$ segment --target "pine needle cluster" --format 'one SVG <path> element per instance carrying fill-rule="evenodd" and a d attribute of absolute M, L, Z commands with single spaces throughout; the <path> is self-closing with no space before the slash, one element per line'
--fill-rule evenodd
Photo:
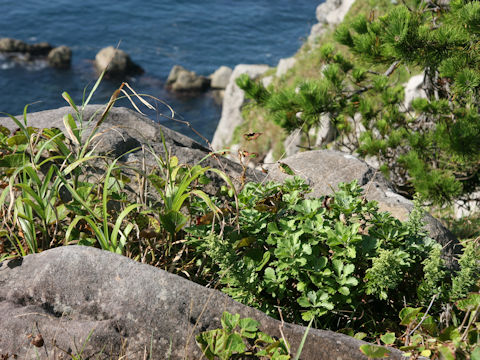
<path fill-rule="evenodd" d="M 276 89 L 266 87 L 243 76 L 237 83 L 245 90 L 247 95 L 269 111 L 274 121 L 289 132 L 299 128 L 308 136 L 327 115 L 337 131 L 336 143 L 364 157 L 376 157 L 381 165 L 381 169 L 395 184 L 399 192 L 410 195 L 416 192 L 435 203 L 440 204 L 466 196 L 480 187 L 480 12 L 480 1 L 453 0 L 448 4 L 432 1 L 420 1 L 396 6 L 383 16 L 377 17 L 374 12 L 359 16 L 337 28 L 335 35 L 336 43 L 322 45 L 319 52 L 323 65 L 319 71 L 323 74 L 319 79 L 302 81 L 291 87 Z M 401 69 L 423 69 L 424 78 L 423 87 L 427 97 L 415 99 L 408 109 L 404 103 L 404 86 L 394 74 Z M 348 47 L 348 53 L 339 51 L 340 45 Z"/>

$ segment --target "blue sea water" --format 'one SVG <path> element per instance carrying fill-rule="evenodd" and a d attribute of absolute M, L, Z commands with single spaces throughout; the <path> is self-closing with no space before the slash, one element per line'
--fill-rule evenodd
<path fill-rule="evenodd" d="M 73 62 L 70 70 L 54 70 L 39 62 L 29 66 L 19 65 L 0 58 L 0 111 L 15 114 L 21 113 L 25 104 L 37 102 L 30 107 L 31 112 L 67 105 L 60 95 L 65 90 L 80 104 L 85 86 L 94 84 L 96 76 L 92 62 L 96 53 L 103 47 L 120 43 L 119 47 L 129 53 L 133 61 L 145 69 L 145 74 L 127 80 L 137 92 L 150 94 L 169 103 L 181 117 L 208 138 L 212 138 L 221 110 L 211 93 L 195 97 L 177 96 L 166 91 L 164 87 L 165 81 L 172 66 L 177 63 L 202 75 L 208 75 L 221 65 L 233 67 L 240 63 L 261 63 L 275 65 L 280 58 L 293 55 L 306 37 L 315 21 L 315 8 L 322 0 L 154 0 L 150 1 L 130 0 L 117 1 L 95 0 L 72 1 L 68 0 L 0 0 L 0 37 L 11 37 L 30 42 L 46 41 L 54 45 L 67 45 L 73 49 Z M 104 81 L 94 97 L 95 103 L 106 103 L 120 81 Z M 178 131 L 191 135 L 186 126 L 159 117 L 159 121 Z M 168 112 L 163 107 L 160 112 Z M 119 104 L 126 106 L 126 101 Z"/>

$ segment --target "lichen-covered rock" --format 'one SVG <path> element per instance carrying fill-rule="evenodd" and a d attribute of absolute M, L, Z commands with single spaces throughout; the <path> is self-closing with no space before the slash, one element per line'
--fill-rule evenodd
<path fill-rule="evenodd" d="M 98 71 L 101 72 L 105 70 L 105 77 L 121 77 L 138 74 L 143 72 L 143 69 L 132 61 L 130 57 L 125 51 L 110 46 L 100 50 L 96 55 L 95 60 L 95 66 Z"/>
<path fill-rule="evenodd" d="M 49 53 L 47 58 L 48 60 L 49 65 L 52 67 L 65 69 L 70 67 L 72 56 L 72 52 L 70 48 L 66 46 L 58 46 L 60 47 L 53 48 Z"/>
<path fill-rule="evenodd" d="M 90 247 L 74 246 L 65 246 L 22 258 L 0 263 L 0 355 L 9 354 L 20 359 L 58 359 L 62 349 L 83 358 L 108 359 L 128 358 L 133 360 L 146 358 L 179 360 L 188 359 L 193 360 L 202 358 L 201 351 L 195 343 L 195 336 L 200 332 L 221 327 L 220 320 L 223 311 L 253 318 L 260 322 L 260 329 L 270 335 L 280 337 L 280 322 L 269 317 L 260 311 L 241 305 L 217 290 L 209 289 L 154 267 L 136 262 L 122 256 Z M 310 329 L 301 357 L 306 360 L 325 359 L 367 359 L 358 348 L 365 343 L 342 334 L 325 331 Z M 294 355 L 307 328 L 284 323 L 283 331 Z M 43 345 L 39 347 L 32 346 L 32 338 L 42 335 Z M 401 352 L 393 350 L 389 359 L 401 359 Z"/>
<path fill-rule="evenodd" d="M 166 83 L 167 87 L 176 92 L 199 92 L 204 91 L 208 89 L 210 85 L 210 79 L 206 78 L 207 77 L 197 75 L 196 73 L 188 70 L 179 65 L 175 65 L 171 70 L 167 79 Z"/>

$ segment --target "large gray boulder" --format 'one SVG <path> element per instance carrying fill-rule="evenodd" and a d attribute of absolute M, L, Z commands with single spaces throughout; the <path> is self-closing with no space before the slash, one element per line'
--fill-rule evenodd
<path fill-rule="evenodd" d="M 114 48 L 113 46 L 109 46 L 100 50 L 96 55 L 95 60 L 95 66 L 98 72 L 101 72 L 105 70 L 105 77 L 121 77 L 143 73 L 143 69 L 138 65 L 133 62 L 128 54 L 122 50 Z"/>
<path fill-rule="evenodd" d="M 394 191 L 390 183 L 376 170 L 363 161 L 349 154 L 331 150 L 319 150 L 298 153 L 271 165 L 267 165 L 269 180 L 282 181 L 291 176 L 282 171 L 279 163 L 287 164 L 297 176 L 302 177 L 313 188 L 310 196 L 317 197 L 328 195 L 338 188 L 339 182 L 349 182 L 356 180 L 364 188 L 367 199 L 377 201 L 381 211 L 388 211 L 396 218 L 402 221 L 406 221 L 413 207 L 412 202 Z M 427 213 L 424 218 L 426 229 L 432 238 L 444 246 L 443 254 L 448 266 L 453 266 L 458 241 L 451 232 L 436 219 Z"/>
<path fill-rule="evenodd" d="M 167 79 L 166 83 L 167 87 L 176 92 L 199 92 L 204 91 L 208 89 L 210 85 L 210 79 L 206 78 L 207 77 L 197 75 L 195 72 L 190 71 L 179 65 L 175 65 L 171 70 Z"/>
<path fill-rule="evenodd" d="M 195 337 L 199 332 L 219 328 L 222 312 L 227 311 L 256 319 L 261 325 L 261 330 L 271 335 L 280 337 L 280 322 L 269 317 L 261 312 L 237 303 L 221 292 L 203 287 L 187 280 L 148 265 L 135 262 L 123 256 L 88 247 L 74 246 L 64 246 L 26 257 L 0 263 L 0 350 L 0 354 L 16 355 L 19 359 L 58 359 L 60 355 L 80 355 L 84 358 L 107 359 L 115 358 L 142 359 L 199 359 L 203 356 L 195 343 Z M 367 359 L 359 352 L 359 346 L 365 343 L 348 336 L 327 331 L 310 330 L 301 358 L 306 360 L 325 359 Z M 295 354 L 306 328 L 284 323 L 283 332 Z M 390 358 L 401 359 L 400 351 L 392 351 Z M 38 346 L 31 343 L 36 338 Z"/>
<path fill-rule="evenodd" d="M 214 135 L 212 142 L 212 147 L 216 150 L 222 149 L 230 144 L 234 130 L 238 126 L 244 121 L 241 113 L 241 109 L 245 102 L 245 96 L 243 91 L 237 85 L 235 81 L 241 74 L 247 74 L 250 78 L 254 79 L 265 73 L 270 68 L 266 65 L 246 65 L 242 64 L 236 66 L 230 78 L 229 82 L 225 91 L 222 110 L 222 115 Z"/>

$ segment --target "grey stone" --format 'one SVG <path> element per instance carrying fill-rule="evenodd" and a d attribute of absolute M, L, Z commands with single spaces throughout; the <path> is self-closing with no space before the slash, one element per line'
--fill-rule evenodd
<path fill-rule="evenodd" d="M 130 359 L 199 359 L 203 356 L 195 343 L 195 337 L 199 332 L 219 328 L 222 312 L 238 313 L 243 317 L 251 317 L 260 322 L 260 329 L 270 335 L 280 337 L 280 322 L 269 317 L 259 311 L 237 303 L 221 292 L 206 288 L 157 268 L 136 262 L 120 255 L 89 247 L 73 246 L 64 246 L 22 258 L 0 263 L 0 354 L 14 354 L 23 359 L 59 359 L 63 349 L 72 355 L 79 355 L 81 349 L 82 358 L 108 359 L 124 357 Z M 342 334 L 311 329 L 302 352 L 301 359 L 367 359 L 358 351 L 363 342 Z M 283 331 L 292 348 L 294 354 L 306 329 L 300 326 L 284 323 Z M 30 336 L 42 335 L 44 342 L 42 347 L 34 348 Z M 401 360 L 401 352 L 394 350 L 389 358 Z"/>
<path fill-rule="evenodd" d="M 331 150 L 318 150 L 298 153 L 280 161 L 286 164 L 294 171 L 295 175 L 302 177 L 312 188 L 310 196 L 317 197 L 328 195 L 338 188 L 339 182 L 349 182 L 356 180 L 364 188 L 367 200 L 374 200 L 378 202 L 380 210 L 389 212 L 396 218 L 402 221 L 406 221 L 413 207 L 412 202 L 394 191 L 390 183 L 377 171 L 361 160 L 349 154 Z M 458 239 L 436 219 L 429 214 L 425 214 L 426 229 L 431 237 L 444 246 L 443 254 L 450 267 L 454 266 L 454 256 L 457 250 Z M 290 176 L 281 171 L 278 163 L 267 166 L 269 179 L 278 181 L 282 181 Z"/>
<path fill-rule="evenodd" d="M 212 141 L 212 146 L 215 150 L 219 150 L 229 145 L 235 128 L 243 122 L 243 118 L 241 113 L 241 109 L 244 104 L 245 100 L 244 92 L 237 85 L 235 81 L 241 74 L 246 74 L 252 78 L 257 78 L 270 68 L 266 65 L 246 65 L 242 64 L 236 66 L 231 76 L 225 92 L 221 117 Z"/>
<path fill-rule="evenodd" d="M 264 87 L 266 87 L 270 86 L 273 81 L 274 77 L 272 75 L 270 76 L 266 76 L 261 79 L 261 81 Z"/>
<path fill-rule="evenodd" d="M 224 66 L 220 66 L 214 73 L 210 75 L 211 83 L 211 88 L 218 89 L 224 89 L 227 87 L 228 83 L 233 71 L 230 67 Z"/>
<path fill-rule="evenodd" d="M 197 75 L 196 73 L 188 70 L 179 65 L 175 65 L 171 70 L 167 79 L 166 83 L 167 87 L 174 91 L 179 92 L 199 92 L 207 90 L 210 85 L 210 79 L 206 78 L 207 77 Z"/>
<path fill-rule="evenodd" d="M 96 55 L 95 60 L 95 66 L 98 72 L 101 72 L 105 70 L 105 77 L 123 77 L 129 75 L 133 75 L 138 74 L 143 72 L 143 69 L 132 61 L 130 57 L 125 51 L 110 46 L 100 50 Z"/>
<path fill-rule="evenodd" d="M 286 74 L 288 70 L 290 70 L 296 64 L 297 60 L 294 56 L 289 58 L 285 58 L 281 59 L 280 60 L 277 65 L 276 73 L 276 77 L 280 77 Z"/>
<path fill-rule="evenodd" d="M 72 52 L 70 48 L 66 46 L 60 46 L 51 50 L 48 55 L 48 62 L 50 66 L 57 68 L 69 68 L 71 63 L 72 56 Z"/>
<path fill-rule="evenodd" d="M 317 130 L 316 138 L 315 147 L 320 147 L 329 143 L 333 141 L 336 133 L 336 129 L 329 116 L 327 115 L 320 115 L 320 124 Z"/>
<path fill-rule="evenodd" d="M 354 0 L 327 0 L 318 6 L 316 10 L 316 15 L 318 23 L 313 26 L 308 41 L 312 43 L 322 35 L 332 26 L 340 24 L 343 20 L 345 16 L 348 12 L 351 6 L 354 2 Z"/>
<path fill-rule="evenodd" d="M 288 157 L 293 155 L 299 152 L 299 148 L 298 145 L 300 145 L 301 141 L 301 131 L 300 129 L 296 129 L 291 134 L 290 133 L 284 141 L 285 156 Z"/>
<path fill-rule="evenodd" d="M 405 85 L 404 83 L 405 91 L 405 96 L 404 103 L 405 111 L 413 109 L 411 107 L 412 101 L 417 98 L 427 98 L 426 92 L 423 89 L 424 74 L 420 74 L 411 77 Z"/>

